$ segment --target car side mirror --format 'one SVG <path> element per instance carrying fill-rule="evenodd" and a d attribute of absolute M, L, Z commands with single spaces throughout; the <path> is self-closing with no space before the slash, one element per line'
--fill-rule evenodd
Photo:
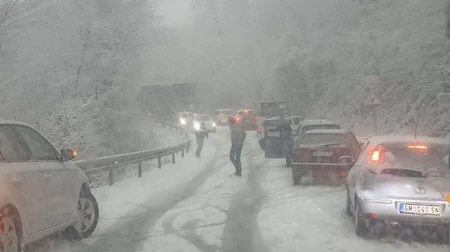
<path fill-rule="evenodd" d="M 347 156 L 342 156 L 339 158 L 339 162 L 343 165 L 350 167 L 352 166 L 354 162 L 352 158 L 353 157 Z"/>
<path fill-rule="evenodd" d="M 61 152 L 61 161 L 63 162 L 70 161 L 75 159 L 77 155 L 77 152 L 75 150 L 71 149 L 62 149 Z"/>

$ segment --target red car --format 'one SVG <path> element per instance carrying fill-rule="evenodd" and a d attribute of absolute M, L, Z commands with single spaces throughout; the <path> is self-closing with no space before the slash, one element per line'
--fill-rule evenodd
<path fill-rule="evenodd" d="M 258 119 L 257 115 L 255 114 L 253 110 L 247 109 L 243 110 L 238 110 L 237 113 L 233 116 L 236 122 L 236 123 L 241 124 L 244 128 L 244 130 L 255 130 L 257 129 Z"/>
<path fill-rule="evenodd" d="M 312 176 L 315 182 L 322 183 L 327 181 L 333 184 L 339 184 L 345 181 L 348 173 L 348 168 L 343 159 L 345 158 L 355 160 L 360 151 L 360 147 L 354 135 L 349 131 L 341 129 L 319 129 L 305 132 L 295 144 L 293 154 L 293 161 L 292 168 L 293 182 L 295 185 L 300 183 L 303 176 Z"/>

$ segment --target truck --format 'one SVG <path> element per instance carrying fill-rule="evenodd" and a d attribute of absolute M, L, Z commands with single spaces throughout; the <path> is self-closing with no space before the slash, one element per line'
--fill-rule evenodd
<path fill-rule="evenodd" d="M 282 143 L 279 130 L 277 126 L 278 120 L 281 115 L 288 117 L 290 116 L 290 113 L 287 101 L 268 101 L 262 102 L 258 105 L 258 116 L 257 135 L 259 144 L 262 150 L 264 150 L 266 158 L 282 158 L 283 156 L 281 151 L 282 149 Z"/>

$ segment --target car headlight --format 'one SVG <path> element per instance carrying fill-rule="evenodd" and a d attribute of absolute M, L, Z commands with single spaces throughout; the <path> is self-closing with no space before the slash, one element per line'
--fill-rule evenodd
<path fill-rule="evenodd" d="M 213 122 L 212 125 L 214 127 L 216 127 L 216 123 Z"/>
<path fill-rule="evenodd" d="M 186 120 L 182 118 L 181 117 L 180 122 L 183 126 L 184 125 L 186 124 Z"/>
<path fill-rule="evenodd" d="M 193 125 L 195 130 L 199 130 L 200 128 L 200 124 L 198 122 L 194 122 L 194 124 Z"/>

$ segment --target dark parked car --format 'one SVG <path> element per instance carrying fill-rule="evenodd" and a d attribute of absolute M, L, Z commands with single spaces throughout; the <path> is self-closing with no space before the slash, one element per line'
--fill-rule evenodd
<path fill-rule="evenodd" d="M 249 109 L 245 109 L 243 110 L 238 110 L 234 118 L 235 119 L 237 123 L 241 124 L 244 128 L 246 130 L 255 130 L 257 129 L 258 117 L 254 111 Z"/>
<path fill-rule="evenodd" d="M 308 175 L 312 176 L 315 182 L 322 183 L 327 181 L 333 184 L 339 184 L 344 182 L 348 172 L 348 166 L 342 163 L 341 156 L 351 157 L 352 160 L 356 159 L 360 149 L 358 142 L 352 132 L 341 129 L 320 129 L 318 130 L 310 130 L 304 133 L 294 144 L 294 149 L 292 169 L 293 181 L 294 184 L 299 184 L 302 177 Z"/>

